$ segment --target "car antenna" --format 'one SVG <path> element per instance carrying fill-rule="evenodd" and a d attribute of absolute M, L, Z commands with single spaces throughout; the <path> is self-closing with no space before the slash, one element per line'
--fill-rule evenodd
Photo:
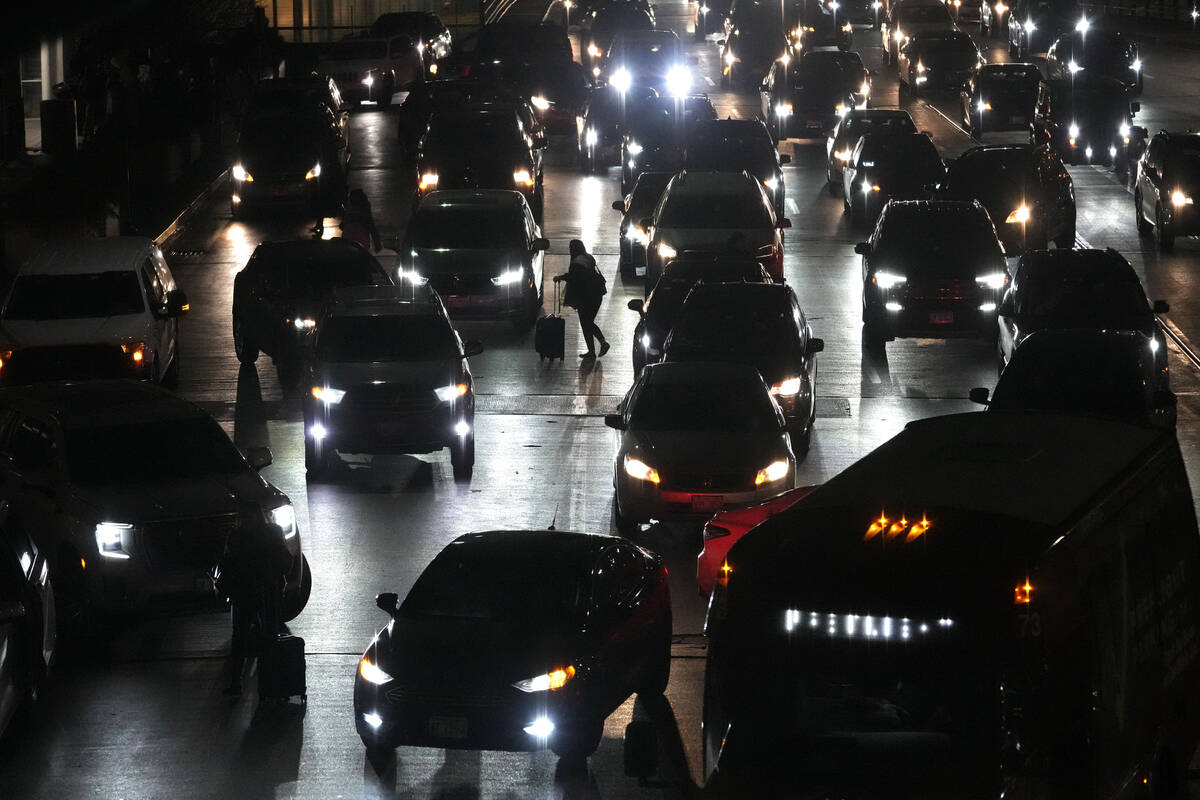
<path fill-rule="evenodd" d="M 552 520 L 547 530 L 552 531 L 556 531 L 555 522 L 556 524 L 557 513 L 559 506 L 558 502 L 556 505 Z"/>

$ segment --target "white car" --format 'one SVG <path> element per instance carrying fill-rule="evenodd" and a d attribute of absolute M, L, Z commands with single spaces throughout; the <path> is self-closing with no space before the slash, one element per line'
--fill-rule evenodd
<path fill-rule="evenodd" d="M 126 377 L 172 385 L 179 379 L 178 318 L 188 310 L 187 296 L 179 290 L 159 246 L 146 237 L 114 237 L 51 242 L 20 268 L 0 312 L 0 382 L 12 384 L 42 380 Z"/>
<path fill-rule="evenodd" d="M 422 53 L 415 40 L 405 34 L 389 37 L 346 38 L 334 44 L 329 51 L 318 63 L 318 72 L 329 75 L 335 80 L 342 96 L 346 101 L 357 105 L 366 102 L 389 105 L 395 92 L 408 88 L 424 79 L 424 65 Z"/>

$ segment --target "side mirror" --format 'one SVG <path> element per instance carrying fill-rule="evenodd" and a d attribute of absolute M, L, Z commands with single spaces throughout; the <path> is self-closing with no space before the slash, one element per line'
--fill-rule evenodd
<path fill-rule="evenodd" d="M 610 205 L 613 209 L 624 213 L 625 209 L 625 204 L 623 200 L 616 200 Z"/>
<path fill-rule="evenodd" d="M 718 39 L 716 43 L 718 47 L 725 47 L 726 43 L 726 39 Z"/>
<path fill-rule="evenodd" d="M 1153 301 L 1152 308 L 1152 312 L 1155 314 L 1163 314 L 1168 313 L 1170 309 L 1169 304 L 1162 299 Z"/>
<path fill-rule="evenodd" d="M 644 217 L 638 223 L 640 227 L 644 230 L 648 230 L 651 226 L 651 217 Z"/>
<path fill-rule="evenodd" d="M 484 349 L 482 343 L 478 341 L 471 340 L 464 343 L 463 347 L 464 357 L 469 357 L 479 355 L 483 352 Z"/>
<path fill-rule="evenodd" d="M 777 220 L 777 227 L 780 229 L 788 229 L 792 227 L 790 219 L 784 217 Z"/>
<path fill-rule="evenodd" d="M 984 387 L 978 387 L 970 389 L 968 396 L 971 401 L 985 406 L 989 404 L 989 390 Z"/>
<path fill-rule="evenodd" d="M 824 340 L 821 338 L 813 337 L 808 340 L 806 351 L 806 355 L 814 355 L 823 351 L 825 347 Z"/>
<path fill-rule="evenodd" d="M 534 252 L 545 251 L 549 249 L 550 243 L 548 239 L 539 237 L 535 239 L 532 245 L 532 251 Z"/>
<path fill-rule="evenodd" d="M 394 615 L 398 611 L 399 602 L 397 593 L 391 592 L 377 594 L 375 602 L 378 608 L 390 615 Z"/>
<path fill-rule="evenodd" d="M 621 414 L 614 413 L 604 415 L 604 422 L 606 426 L 614 429 L 623 431 L 626 428 Z"/>
<path fill-rule="evenodd" d="M 644 300 L 640 298 L 628 300 L 627 307 L 629 310 L 637 311 L 640 315 L 644 313 Z"/>
<path fill-rule="evenodd" d="M 1140 102 L 1136 101 L 1130 103 L 1130 107 L 1131 113 L 1135 114 L 1140 111 Z"/>
<path fill-rule="evenodd" d="M 255 446 L 247 449 L 245 456 L 251 468 L 257 471 L 262 469 L 272 464 L 273 460 L 272 452 L 269 447 L 263 446 Z"/>
<path fill-rule="evenodd" d="M 790 154 L 781 154 L 779 157 L 779 164 L 787 164 L 791 163 L 792 159 Z"/>
<path fill-rule="evenodd" d="M 190 308 L 190 305 L 186 294 L 181 290 L 172 290 L 167 293 L 165 311 L 166 316 L 171 317 L 178 317 L 188 312 Z"/>
<path fill-rule="evenodd" d="M 27 612 L 24 603 L 17 601 L 9 601 L 5 602 L 0 602 L 0 624 L 14 622 L 24 618 Z"/>
<path fill-rule="evenodd" d="M 871 242 L 860 242 L 855 244 L 854 250 L 856 254 L 865 256 L 870 254 L 872 250 Z"/>

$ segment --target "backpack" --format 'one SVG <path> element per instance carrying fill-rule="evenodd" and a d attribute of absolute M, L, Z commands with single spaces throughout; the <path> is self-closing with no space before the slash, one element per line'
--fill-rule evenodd
<path fill-rule="evenodd" d="M 606 279 L 593 260 L 592 267 L 594 277 L 593 279 L 597 295 L 602 296 L 607 293 L 607 286 Z"/>

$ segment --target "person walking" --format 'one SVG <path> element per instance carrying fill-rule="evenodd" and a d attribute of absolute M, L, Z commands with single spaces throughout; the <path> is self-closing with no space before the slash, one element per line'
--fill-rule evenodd
<path fill-rule="evenodd" d="M 355 188 L 349 194 L 342 217 L 341 229 L 343 237 L 355 241 L 373 253 L 377 253 L 380 249 L 380 239 L 374 218 L 370 200 L 361 188 Z"/>
<path fill-rule="evenodd" d="M 553 278 L 555 283 L 562 281 L 568 283 L 563 304 L 577 309 L 587 351 L 579 354 L 580 358 L 591 359 L 597 356 L 594 346 L 594 338 L 600 341 L 599 356 L 604 356 L 611 347 L 595 322 L 603 297 L 607 290 L 605 279 L 598 269 L 594 257 L 586 251 L 584 243 L 576 238 L 569 242 L 570 261 L 568 271 Z"/>

